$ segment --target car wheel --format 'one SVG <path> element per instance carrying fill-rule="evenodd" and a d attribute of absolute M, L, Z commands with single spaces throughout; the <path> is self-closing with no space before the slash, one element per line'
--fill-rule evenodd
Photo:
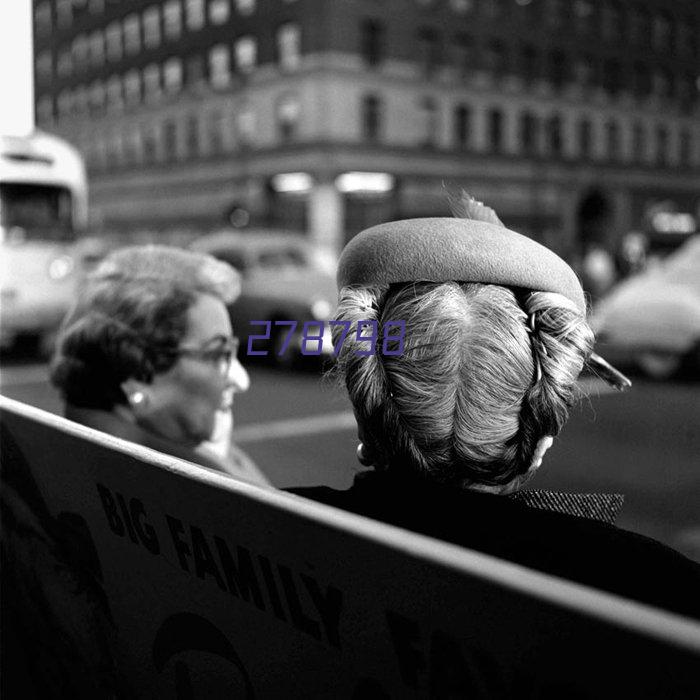
<path fill-rule="evenodd" d="M 670 378 L 678 372 L 682 363 L 682 358 L 679 354 L 660 352 L 648 352 L 641 353 L 636 357 L 636 361 L 641 370 L 649 377 L 656 380 L 665 380 Z"/>

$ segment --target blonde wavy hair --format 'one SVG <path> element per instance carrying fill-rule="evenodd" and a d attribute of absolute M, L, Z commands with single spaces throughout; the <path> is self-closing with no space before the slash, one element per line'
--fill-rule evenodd
<path fill-rule="evenodd" d="M 545 292 L 522 293 L 506 287 L 491 284 L 417 282 L 374 287 L 347 286 L 341 290 L 337 318 L 352 325 L 339 354 L 337 369 L 348 391 L 366 446 L 376 455 L 375 468 L 413 471 L 443 483 L 473 488 L 482 485 L 504 485 L 530 469 L 539 439 L 560 433 L 576 396 L 576 380 L 593 348 L 593 334 L 583 314 L 564 295 Z M 369 356 L 356 356 L 356 351 L 369 351 L 368 341 L 357 340 L 357 325 L 366 320 L 377 320 L 380 336 L 388 320 L 406 320 L 405 346 L 402 355 L 385 355 L 378 351 Z M 336 344 L 342 331 L 338 325 L 334 329 Z"/>

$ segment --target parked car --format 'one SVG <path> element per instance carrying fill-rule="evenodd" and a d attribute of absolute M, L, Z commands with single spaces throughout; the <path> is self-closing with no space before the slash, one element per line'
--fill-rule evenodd
<path fill-rule="evenodd" d="M 331 357 L 333 352 L 332 339 L 327 321 L 331 320 L 336 306 L 335 263 L 301 235 L 262 230 L 249 230 L 244 233 L 226 229 L 197 239 L 190 244 L 191 249 L 208 253 L 232 265 L 242 276 L 242 295 L 228 308 L 235 334 L 241 339 L 241 355 L 243 359 L 255 352 L 283 366 L 293 366 L 305 354 L 320 352 L 320 356 Z M 323 329 L 317 324 L 307 326 L 307 335 L 317 334 L 322 330 L 322 343 L 310 341 L 304 342 L 304 324 L 313 321 L 323 322 Z M 296 322 L 296 329 L 290 324 L 280 324 L 281 321 Z M 252 321 L 261 322 L 251 326 Z"/>
<path fill-rule="evenodd" d="M 684 365 L 694 371 L 700 370 L 700 234 L 695 234 L 683 246 L 663 260 L 619 284 L 592 310 L 591 323 L 604 354 L 614 356 L 625 355 L 631 358 L 644 373 L 653 378 L 662 379 L 673 377 Z"/>

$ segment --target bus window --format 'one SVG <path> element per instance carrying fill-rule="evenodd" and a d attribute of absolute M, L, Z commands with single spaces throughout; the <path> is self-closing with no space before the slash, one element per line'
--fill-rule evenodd
<path fill-rule="evenodd" d="M 0 183 L 0 225 L 6 229 L 16 227 L 24 230 L 24 240 L 70 240 L 72 236 L 72 200 L 70 191 L 65 187 L 22 183 Z"/>

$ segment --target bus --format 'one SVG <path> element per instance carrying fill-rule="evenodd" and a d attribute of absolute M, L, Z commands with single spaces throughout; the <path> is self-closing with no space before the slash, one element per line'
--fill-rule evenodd
<path fill-rule="evenodd" d="M 87 183 L 84 162 L 79 152 L 64 139 L 39 131 L 26 136 L 0 136 L 0 348 L 8 348 L 23 338 L 48 343 L 75 297 L 82 273 L 77 240 L 87 227 Z"/>

